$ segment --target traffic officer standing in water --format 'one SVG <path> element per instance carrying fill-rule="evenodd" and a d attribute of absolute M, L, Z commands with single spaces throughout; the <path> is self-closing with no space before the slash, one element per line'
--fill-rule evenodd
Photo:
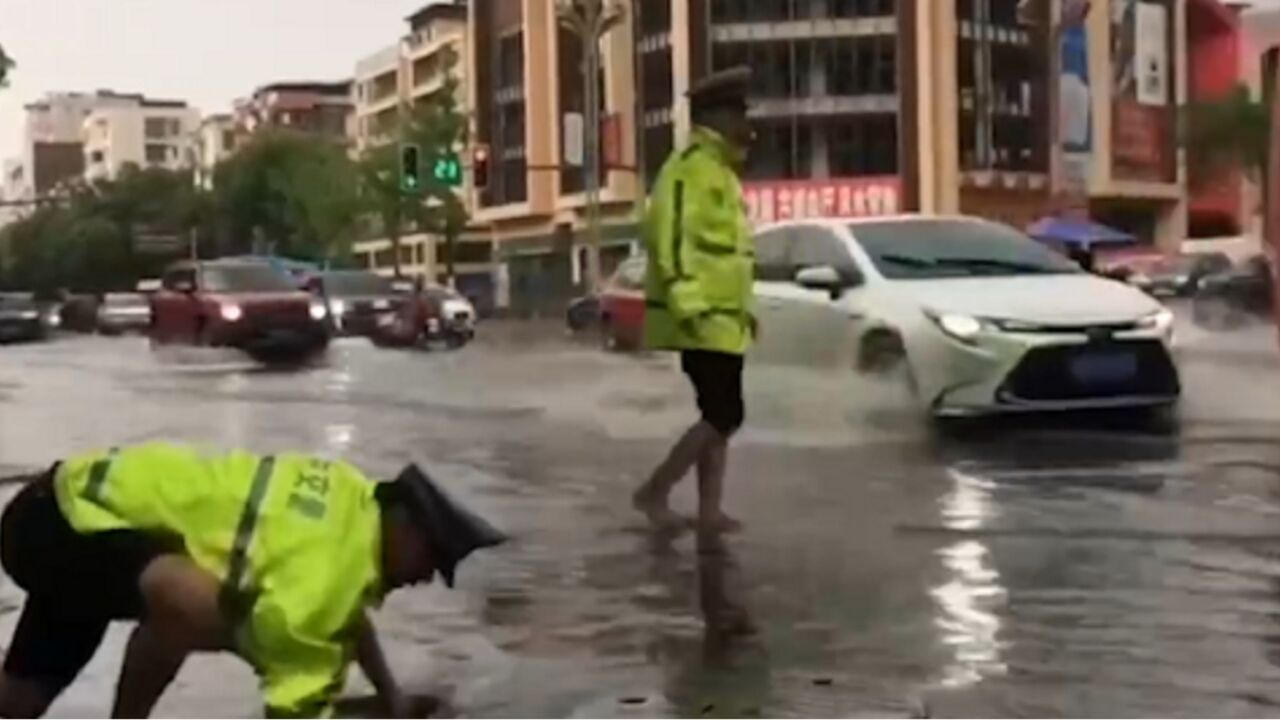
<path fill-rule="evenodd" d="M 739 179 L 754 134 L 747 116 L 747 96 L 751 75 L 750 68 L 740 67 L 711 74 L 688 92 L 694 125 L 688 147 L 674 152 L 665 163 L 655 183 L 643 229 L 649 259 L 646 283 L 646 344 L 653 348 L 680 352 L 682 369 L 693 385 L 702 419 L 687 430 L 632 500 L 658 527 L 682 524 L 683 520 L 672 512 L 667 501 L 672 488 L 696 465 L 699 491 L 698 529 L 711 533 L 736 530 L 740 525 L 723 511 L 722 500 L 728 442 L 744 421 L 742 389 L 743 357 L 756 331 L 753 309 L 754 250 Z"/>
<path fill-rule="evenodd" d="M 205 454 L 187 447 L 158 443 L 74 456 L 29 481 L 5 510 L 0 525 L 0 558 L 6 571 L 28 594 L 0 675 L 0 715 L 41 716 L 93 656 L 111 620 L 139 620 L 128 643 L 113 709 L 114 716 L 146 717 L 190 652 L 228 650 L 246 659 L 260 676 L 269 716 L 317 716 L 329 714 L 353 656 L 377 690 L 389 714 L 406 717 L 412 710 L 389 670 L 366 610 L 392 589 L 430 581 L 437 571 L 451 588 L 457 564 L 474 550 L 502 543 L 503 535 L 452 501 L 416 466 L 409 466 L 393 482 L 373 482 L 351 465 L 293 453 L 262 457 L 243 452 Z"/>

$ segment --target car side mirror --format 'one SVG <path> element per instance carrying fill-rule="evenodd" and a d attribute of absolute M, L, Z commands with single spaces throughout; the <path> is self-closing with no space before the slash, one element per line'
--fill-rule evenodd
<path fill-rule="evenodd" d="M 830 266 L 824 265 L 801 269 L 796 273 L 795 282 L 802 287 L 813 290 L 821 290 L 830 293 L 833 300 L 839 298 L 843 293 L 847 284 L 836 269 Z"/>

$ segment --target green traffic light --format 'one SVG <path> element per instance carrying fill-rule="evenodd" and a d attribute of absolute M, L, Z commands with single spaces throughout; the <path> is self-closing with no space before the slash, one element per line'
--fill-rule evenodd
<path fill-rule="evenodd" d="M 444 184 L 451 186 L 457 186 L 461 184 L 462 176 L 461 164 L 456 156 L 438 158 L 433 167 L 433 175 L 436 180 Z"/>

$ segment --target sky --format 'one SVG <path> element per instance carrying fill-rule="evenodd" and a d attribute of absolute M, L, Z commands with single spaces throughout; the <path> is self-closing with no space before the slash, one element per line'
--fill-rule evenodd
<path fill-rule="evenodd" d="M 295 79 L 337 79 L 351 76 L 356 60 L 393 43 L 406 29 L 402 19 L 431 0 L 0 0 L 0 45 L 19 63 L 8 90 L 0 91 L 0 159 L 20 155 L 23 120 L 22 106 L 51 90 L 90 91 L 101 88 L 186 100 L 205 114 L 229 111 L 233 100 L 268 82 Z M 1257 9 L 1280 9 L 1280 0 L 1251 0 Z"/>
<path fill-rule="evenodd" d="M 408 29 L 403 18 L 433 0 L 0 0 L 0 45 L 17 63 L 8 89 L 0 90 L 0 159 L 20 155 L 25 105 L 49 91 L 89 91 L 107 89 L 185 100 L 205 114 L 230 111 L 233 99 L 249 95 L 255 87 L 273 81 L 305 79 L 340 79 L 352 76 L 356 61 L 396 42 Z"/>

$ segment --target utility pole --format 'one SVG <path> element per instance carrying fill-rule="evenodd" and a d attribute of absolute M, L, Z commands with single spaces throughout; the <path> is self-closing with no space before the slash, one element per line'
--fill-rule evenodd
<path fill-rule="evenodd" d="M 584 165 L 588 220 L 588 260 L 587 274 L 589 290 L 598 290 L 601 278 L 601 229 L 600 206 L 601 179 L 599 74 L 601 65 L 600 43 L 604 36 L 622 22 L 626 13 L 620 0 L 558 0 L 557 11 L 560 25 L 579 38 L 583 51 L 583 82 L 585 141 L 585 161 Z"/>

